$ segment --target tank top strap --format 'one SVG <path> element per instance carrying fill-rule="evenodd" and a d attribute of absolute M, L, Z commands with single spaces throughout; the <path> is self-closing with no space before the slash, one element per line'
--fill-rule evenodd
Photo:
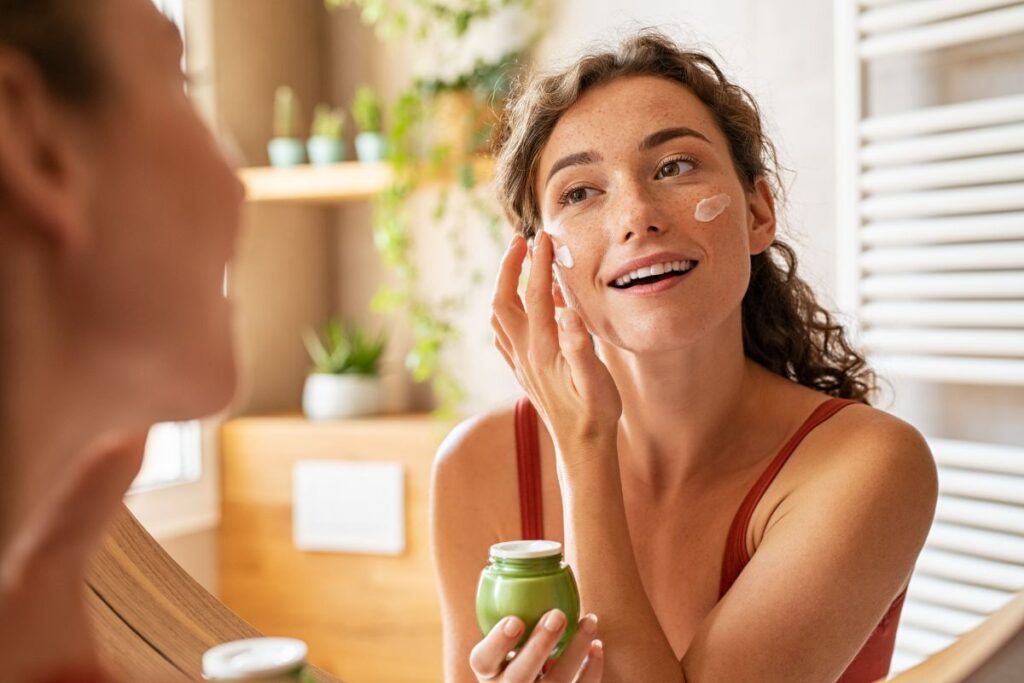
<path fill-rule="evenodd" d="M 735 514 L 729 530 L 721 572 L 719 599 L 726 593 L 750 559 L 746 545 L 747 529 L 755 508 L 769 487 L 797 447 L 810 432 L 837 412 L 846 406 L 857 402 L 849 399 L 831 398 L 818 405 L 772 460 L 748 493 Z"/>
<path fill-rule="evenodd" d="M 524 397 L 517 402 L 515 412 L 515 429 L 522 540 L 544 539 L 541 486 L 540 455 L 537 412 L 528 398 Z"/>

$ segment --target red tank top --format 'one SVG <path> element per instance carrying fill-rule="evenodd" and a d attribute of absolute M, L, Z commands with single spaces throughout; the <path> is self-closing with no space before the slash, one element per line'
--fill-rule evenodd
<path fill-rule="evenodd" d="M 819 405 L 776 455 L 743 500 L 733 519 L 728 535 L 722 564 L 719 599 L 724 596 L 751 558 L 747 552 L 745 541 L 750 520 L 756 506 L 789 458 L 809 432 L 854 400 L 831 398 Z M 537 414 L 529 400 L 524 397 L 516 404 L 515 425 L 522 539 L 540 539 L 544 537 L 542 512 L 540 459 Z M 837 683 L 871 683 L 887 675 L 891 662 L 899 618 L 906 593 L 905 589 L 895 600 Z"/>

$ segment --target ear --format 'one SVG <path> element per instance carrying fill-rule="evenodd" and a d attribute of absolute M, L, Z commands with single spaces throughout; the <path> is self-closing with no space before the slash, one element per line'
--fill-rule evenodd
<path fill-rule="evenodd" d="M 19 52 L 0 47 L 0 196 L 19 218 L 18 223 L 41 232 L 43 237 L 64 248 L 81 244 L 86 238 L 84 174 L 80 147 L 76 146 L 70 113 L 49 92 L 37 67 Z"/>
<path fill-rule="evenodd" d="M 774 242 L 776 231 L 775 202 L 771 187 L 763 177 L 758 177 L 755 181 L 755 186 L 753 191 L 747 193 L 748 201 L 748 233 L 750 254 L 755 255 L 764 251 Z"/>

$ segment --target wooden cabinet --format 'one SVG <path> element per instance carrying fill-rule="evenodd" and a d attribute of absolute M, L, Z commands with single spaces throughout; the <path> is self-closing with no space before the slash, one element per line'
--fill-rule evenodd
<path fill-rule="evenodd" d="M 435 451 L 451 425 L 422 416 L 392 416 L 316 423 L 299 416 L 239 417 L 222 426 L 222 522 L 220 528 L 220 584 L 224 603 L 266 635 L 290 635 L 308 642 L 311 662 L 348 681 L 356 683 L 435 683 L 442 679 L 440 609 L 429 550 L 428 525 L 428 494 L 431 465 Z M 292 472 L 296 460 L 329 459 L 400 462 L 405 474 L 406 551 L 398 556 L 299 551 L 292 544 Z"/>

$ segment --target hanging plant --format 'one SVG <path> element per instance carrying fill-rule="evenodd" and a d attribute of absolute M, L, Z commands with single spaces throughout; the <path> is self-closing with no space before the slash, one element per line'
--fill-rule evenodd
<path fill-rule="evenodd" d="M 434 74 L 423 74 L 397 100 L 392 108 L 387 136 L 388 159 L 393 171 L 393 182 L 375 201 L 374 244 L 394 281 L 378 290 L 371 305 L 375 312 L 403 311 L 411 325 L 412 346 L 405 360 L 414 382 L 430 381 L 442 415 L 452 415 L 465 396 L 463 387 L 441 362 L 442 353 L 460 334 L 452 320 L 465 306 L 464 296 L 446 296 L 437 301 L 427 300 L 414 259 L 412 199 L 417 190 L 424 190 L 425 181 L 437 186 L 437 198 L 429 217 L 434 224 L 456 226 L 483 225 L 497 246 L 503 244 L 502 221 L 486 188 L 481 187 L 474 163 L 484 154 L 496 121 L 495 110 L 500 107 L 535 33 L 526 43 L 520 36 L 508 51 L 484 35 L 485 55 L 452 71 L 452 60 L 437 58 L 442 67 Z M 356 6 L 361 9 L 363 22 L 374 26 L 381 38 L 410 33 L 421 41 L 444 40 L 449 51 L 467 59 L 463 43 L 472 36 L 480 43 L 479 23 L 508 8 L 534 8 L 534 0 L 391 0 L 325 0 L 328 7 Z M 460 273 L 466 273 L 470 287 L 482 284 L 487 277 L 478 264 L 469 260 L 463 232 L 454 226 L 445 234 Z M 457 206 L 465 213 L 451 216 L 452 206 Z M 435 57 L 443 51 L 431 50 Z"/>

